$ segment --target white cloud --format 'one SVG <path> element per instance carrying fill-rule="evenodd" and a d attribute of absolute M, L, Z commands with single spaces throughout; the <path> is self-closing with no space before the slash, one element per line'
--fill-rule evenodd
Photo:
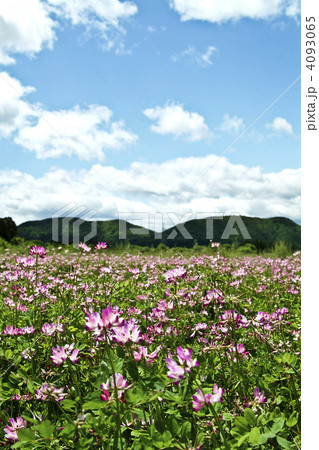
<path fill-rule="evenodd" d="M 138 219 L 141 212 L 162 212 L 166 228 L 172 225 L 167 212 L 175 213 L 181 218 L 187 211 L 196 214 L 203 213 L 207 216 L 217 214 L 235 214 L 264 217 L 284 216 L 300 221 L 300 169 L 286 169 L 276 173 L 263 173 L 260 167 L 249 167 L 239 164 L 232 164 L 224 157 L 220 159 L 214 154 L 203 157 L 176 158 L 159 164 L 135 162 L 129 168 L 120 170 L 110 166 L 97 165 L 88 170 L 72 171 L 55 168 L 38 178 L 19 171 L 9 170 L 0 170 L 0 200 L 3 215 L 12 217 L 18 223 L 28 220 L 50 217 L 58 210 L 72 202 L 97 210 L 96 218 L 105 219 L 118 218 L 118 212 L 128 213 L 128 220 Z"/>
<path fill-rule="evenodd" d="M 47 0 L 57 15 L 69 20 L 75 25 L 80 25 L 93 26 L 103 30 L 109 25 L 116 27 L 119 27 L 119 20 L 127 19 L 137 13 L 137 7 L 134 3 L 129 1 L 109 0 L 79 0 L 75 1 L 65 0 Z"/>
<path fill-rule="evenodd" d="M 157 134 L 166 135 L 170 134 L 177 138 L 184 138 L 189 141 L 193 142 L 206 139 L 212 136 L 205 122 L 205 118 L 196 112 L 191 112 L 184 110 L 183 106 L 173 103 L 166 103 L 163 107 L 157 106 L 154 108 L 148 108 L 142 112 L 151 120 L 156 121 L 156 124 L 151 125 L 151 130 Z"/>
<path fill-rule="evenodd" d="M 20 145 L 31 151 L 36 153 L 37 158 L 60 157 L 58 156 L 75 154 L 86 159 L 94 159 L 103 160 L 105 150 L 118 150 L 137 141 L 137 135 L 125 129 L 125 121 L 111 122 L 112 112 L 105 106 L 95 105 L 91 105 L 86 109 L 82 109 L 78 106 L 68 110 L 52 111 L 41 111 L 41 116 L 35 125 L 26 126 L 19 130 L 15 143 Z"/>
<path fill-rule="evenodd" d="M 148 27 L 147 25 L 147 30 L 149 33 L 153 33 L 156 32 L 156 28 L 150 25 Z"/>
<path fill-rule="evenodd" d="M 230 133 L 237 133 L 243 130 L 244 128 L 244 121 L 243 119 L 236 116 L 230 117 L 229 114 L 224 114 L 222 123 L 220 126 L 220 130 L 223 131 Z"/>
<path fill-rule="evenodd" d="M 104 41 L 103 49 L 108 50 L 113 49 L 118 53 L 124 53 L 121 39 L 125 31 L 120 23 L 137 13 L 137 7 L 133 2 L 127 1 L 122 2 L 117 0 L 13 0 L 1 1 L 0 16 L 0 64 L 8 65 L 15 62 L 13 55 L 22 53 L 32 57 L 45 48 L 52 48 L 56 37 L 55 31 L 59 24 L 56 19 L 68 21 L 73 25 L 82 25 L 88 30 L 96 30 Z"/>
<path fill-rule="evenodd" d="M 18 80 L 12 77 L 5 72 L 0 72 L 0 136 L 9 137 L 15 130 L 27 125 L 30 118 L 35 115 L 35 112 L 27 102 L 23 100 L 23 97 L 34 90 L 34 88 L 29 86 L 22 86 Z"/>
<path fill-rule="evenodd" d="M 34 90 L 34 88 L 22 86 L 18 80 L 10 76 L 5 72 L 1 72 L 0 77 L 0 137 L 13 138 L 15 143 L 35 153 L 38 158 L 44 158 L 75 154 L 86 159 L 94 159 L 103 160 L 105 151 L 110 150 L 118 150 L 135 143 L 139 139 L 137 135 L 126 129 L 124 120 L 112 121 L 112 111 L 104 105 L 90 105 L 85 109 L 75 106 L 71 109 L 55 111 L 46 111 L 40 104 L 34 108 L 27 102 L 26 95 Z"/>
<path fill-rule="evenodd" d="M 211 22 L 224 22 L 230 20 L 238 20 L 242 18 L 261 19 L 266 19 L 285 14 L 289 16 L 294 16 L 299 13 L 300 0 L 240 0 L 216 0 L 212 1 L 202 0 L 170 0 L 170 6 L 180 14 L 182 21 L 193 20 L 203 20 Z"/>
<path fill-rule="evenodd" d="M 272 123 L 267 123 L 265 126 L 266 128 L 271 130 L 275 132 L 276 133 L 285 133 L 289 134 L 293 136 L 294 135 L 292 125 L 285 119 L 281 117 L 276 117 L 273 121 Z"/>
<path fill-rule="evenodd" d="M 118 54 L 128 54 L 130 51 L 125 50 L 122 38 L 125 33 L 125 29 L 121 26 L 121 22 L 128 19 L 137 13 L 138 9 L 136 5 L 130 1 L 108 0 L 79 0 L 75 1 L 65 0 L 47 0 L 55 14 L 60 18 L 69 21 L 74 25 L 84 25 L 87 31 L 95 30 L 103 39 L 102 48 L 107 51 L 113 49 Z"/>
<path fill-rule="evenodd" d="M 288 5 L 285 11 L 286 15 L 289 16 L 296 18 L 299 14 L 300 15 L 301 10 L 300 7 L 300 0 L 291 0 Z"/>
<path fill-rule="evenodd" d="M 201 53 L 193 46 L 189 46 L 188 48 L 181 52 L 177 54 L 172 55 L 171 59 L 175 62 L 182 60 L 190 61 L 198 64 L 202 67 L 207 67 L 213 64 L 211 59 L 214 53 L 218 52 L 217 51 L 216 47 L 212 46 L 208 46 L 205 52 Z"/>
<path fill-rule="evenodd" d="M 1 2 L 0 15 L 0 64 L 13 64 L 15 61 L 11 54 L 22 53 L 32 56 L 41 51 L 44 47 L 52 48 L 55 38 L 55 28 L 57 24 L 49 17 L 49 13 L 47 5 L 39 0 L 10 0 Z"/>

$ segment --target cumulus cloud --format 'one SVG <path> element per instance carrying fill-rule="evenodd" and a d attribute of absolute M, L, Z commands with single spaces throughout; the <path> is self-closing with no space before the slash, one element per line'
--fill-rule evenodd
<path fill-rule="evenodd" d="M 58 156 L 75 154 L 86 159 L 93 159 L 104 160 L 104 150 L 118 150 L 137 141 L 137 135 L 125 129 L 125 121 L 111 122 L 112 111 L 105 106 L 95 105 L 91 105 L 86 109 L 81 109 L 78 105 L 69 110 L 51 111 L 42 111 L 37 123 L 34 125 L 26 126 L 19 130 L 18 134 L 15 139 L 15 143 L 20 145 L 29 150 L 35 152 L 37 158 L 60 157 Z"/>
<path fill-rule="evenodd" d="M 83 25 L 88 30 L 96 30 L 104 40 L 102 48 L 106 50 L 114 49 L 119 54 L 130 53 L 124 50 L 124 45 L 121 41 L 122 34 L 125 34 L 125 29 L 121 26 L 121 22 L 128 19 L 137 13 L 138 9 L 136 5 L 130 1 L 108 0 L 82 0 L 78 1 L 62 0 L 47 0 L 53 12 L 60 18 L 70 22 L 74 25 Z"/>
<path fill-rule="evenodd" d="M 198 141 L 209 138 L 212 136 L 205 122 L 205 118 L 196 112 L 190 112 L 184 109 L 182 105 L 172 103 L 167 103 L 162 107 L 158 106 L 146 109 L 142 112 L 151 120 L 156 121 L 156 124 L 151 125 L 151 130 L 157 134 L 166 135 L 170 134 L 177 138 L 184 138 L 189 141 L 192 142 Z"/>
<path fill-rule="evenodd" d="M 263 173 L 260 167 L 248 167 L 244 165 L 231 163 L 224 157 L 220 159 L 214 154 L 203 157 L 178 158 L 160 163 L 133 162 L 127 169 L 117 169 L 110 166 L 96 165 L 87 170 L 73 171 L 54 169 L 37 178 L 29 174 L 14 170 L 0 170 L 0 199 L 3 215 L 10 216 L 19 223 L 27 220 L 51 217 L 54 213 L 70 203 L 75 203 L 96 210 L 96 219 L 107 219 L 118 218 L 118 214 L 125 215 L 128 221 L 140 218 L 140 213 L 149 213 L 151 218 L 156 213 L 163 213 L 164 227 L 172 226 L 170 213 L 178 220 L 188 214 L 207 216 L 218 214 L 237 214 L 263 217 L 284 216 L 300 221 L 300 169 L 287 169 L 274 173 Z"/>
<path fill-rule="evenodd" d="M 8 65 L 15 62 L 13 55 L 20 53 L 26 54 L 31 57 L 35 55 L 45 48 L 52 48 L 56 38 L 56 30 L 59 25 L 58 20 L 63 20 L 74 25 L 82 25 L 88 30 L 96 30 L 104 40 L 103 48 L 109 50 L 113 47 L 117 53 L 124 53 L 121 38 L 126 32 L 120 23 L 137 13 L 137 7 L 133 2 L 127 1 L 122 2 L 118 0 L 79 0 L 75 1 L 63 0 L 11 0 L 1 2 L 0 15 L 0 64 Z"/>
<path fill-rule="evenodd" d="M 243 130 L 244 128 L 244 121 L 243 119 L 236 116 L 236 115 L 232 117 L 231 118 L 229 114 L 224 114 L 222 123 L 220 126 L 220 130 L 225 132 L 232 133 L 237 133 Z"/>
<path fill-rule="evenodd" d="M 265 126 L 266 128 L 275 132 L 276 133 L 285 133 L 289 134 L 293 136 L 294 135 L 292 125 L 285 119 L 281 117 L 276 117 L 273 121 L 272 123 L 267 123 Z"/>
<path fill-rule="evenodd" d="M 213 54 L 217 52 L 216 47 L 212 46 L 208 46 L 204 53 L 198 52 L 194 46 L 189 46 L 188 48 L 181 52 L 177 54 L 172 55 L 171 59 L 175 62 L 183 60 L 192 62 L 196 63 L 202 67 L 207 67 L 213 64 L 212 59 Z"/>
<path fill-rule="evenodd" d="M 23 98 L 23 97 L 36 89 L 30 86 L 24 86 L 16 79 L 12 77 L 6 72 L 0 72 L 0 136 L 9 137 L 15 130 L 23 128 L 28 123 L 29 119 L 35 115 L 35 111 L 31 107 Z"/>
<path fill-rule="evenodd" d="M 107 25 L 119 26 L 119 21 L 123 19 L 127 19 L 137 13 L 137 7 L 134 3 L 129 1 L 109 0 L 88 0 L 84 1 L 54 0 L 46 0 L 56 15 L 60 16 L 67 20 L 69 20 L 75 25 L 85 25 L 94 26 L 101 29 L 106 29 Z"/>
<path fill-rule="evenodd" d="M 288 16 L 296 16 L 300 11 L 300 0 L 240 0 L 217 0 L 213 1 L 199 0 L 195 1 L 191 0 L 170 0 L 170 6 L 180 14 L 182 22 L 193 19 L 219 23 L 231 20 L 238 20 L 243 18 L 260 19 L 266 19 L 285 14 Z"/>
<path fill-rule="evenodd" d="M 49 15 L 49 10 L 47 4 L 38 0 L 11 0 L 1 2 L 0 15 L 0 63 L 5 65 L 15 63 L 15 59 L 10 55 L 18 53 L 24 53 L 31 57 L 46 47 L 52 48 L 55 38 L 55 28 L 57 24 Z"/>
<path fill-rule="evenodd" d="M 127 129 L 123 120 L 112 121 L 112 112 L 108 107 L 101 105 L 90 105 L 86 108 L 81 108 L 77 105 L 67 110 L 47 111 L 43 106 L 38 104 L 33 108 L 25 96 L 35 89 L 29 86 L 25 87 L 16 79 L 3 72 L 0 75 L 0 137 L 13 138 L 15 143 L 35 153 L 37 158 L 44 158 L 75 154 L 81 158 L 103 160 L 106 150 L 119 150 L 136 142 L 139 137 L 131 131 Z"/>

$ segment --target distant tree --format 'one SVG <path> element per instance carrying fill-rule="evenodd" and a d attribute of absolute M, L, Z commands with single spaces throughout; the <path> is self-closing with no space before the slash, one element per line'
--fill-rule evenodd
<path fill-rule="evenodd" d="M 18 231 L 17 227 L 15 223 L 12 219 L 11 217 L 6 217 L 4 218 L 0 218 L 0 237 L 1 237 L 7 241 L 10 242 L 14 237 L 18 236 Z"/>

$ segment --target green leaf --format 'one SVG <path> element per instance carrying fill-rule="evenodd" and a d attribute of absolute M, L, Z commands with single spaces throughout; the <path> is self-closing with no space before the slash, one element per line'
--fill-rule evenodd
<path fill-rule="evenodd" d="M 74 424 L 67 424 L 65 428 L 60 432 L 60 436 L 66 439 L 71 439 L 74 437 L 76 430 L 76 428 Z"/>
<path fill-rule="evenodd" d="M 34 391 L 34 382 L 32 380 L 28 379 L 27 383 L 27 387 L 30 392 L 33 393 Z"/>
<path fill-rule="evenodd" d="M 105 402 L 104 402 L 100 400 L 92 400 L 83 404 L 82 409 L 88 409 L 97 410 L 102 408 L 105 406 Z"/>
<path fill-rule="evenodd" d="M 254 413 L 250 408 L 246 408 L 244 412 L 244 416 L 247 421 L 251 426 L 255 426 L 256 424 L 256 417 Z"/>
<path fill-rule="evenodd" d="M 72 400 L 68 399 L 66 399 L 61 402 L 61 406 L 67 411 L 72 411 L 76 409 L 76 402 Z"/>
<path fill-rule="evenodd" d="M 21 429 L 17 431 L 17 436 L 18 434 L 19 441 L 24 442 L 32 441 L 36 440 L 36 437 L 33 431 L 29 429 Z"/>
<path fill-rule="evenodd" d="M 276 437 L 276 438 L 279 445 L 283 448 L 289 450 L 291 450 L 292 446 L 291 448 L 291 443 L 285 439 L 279 436 Z"/>
<path fill-rule="evenodd" d="M 166 420 L 166 424 L 168 429 L 171 433 L 173 437 L 176 436 L 178 436 L 180 432 L 180 428 L 181 428 L 177 421 L 175 417 L 170 417 Z"/>
<path fill-rule="evenodd" d="M 283 356 L 283 362 L 286 363 L 291 364 L 289 365 L 295 366 L 297 363 L 297 356 L 295 354 L 291 353 L 285 353 Z"/>
<path fill-rule="evenodd" d="M 55 429 L 55 426 L 48 420 L 46 420 L 42 422 L 41 423 L 37 428 L 37 429 L 39 433 L 42 437 L 47 438 L 52 437 Z"/>
<path fill-rule="evenodd" d="M 165 422 L 162 420 L 156 420 L 154 423 L 154 425 L 156 429 L 160 434 L 164 433 L 165 429 L 166 429 Z"/>
<path fill-rule="evenodd" d="M 235 420 L 235 427 L 239 430 L 240 434 L 245 434 L 243 433 L 249 432 L 249 425 L 247 421 L 244 417 L 237 417 Z"/>
<path fill-rule="evenodd" d="M 258 427 L 254 427 L 250 432 L 249 439 L 252 445 L 257 445 L 259 443 L 261 434 L 260 433 L 260 429 Z"/>
<path fill-rule="evenodd" d="M 183 442 L 187 442 L 189 439 L 191 435 L 191 430 L 192 426 L 190 422 L 185 422 L 182 424 L 181 431 L 181 437 Z"/>
<path fill-rule="evenodd" d="M 226 421 L 232 421 L 233 419 L 233 414 L 229 413 L 224 413 L 223 416 L 223 420 Z"/>
<path fill-rule="evenodd" d="M 275 437 L 276 435 L 270 431 L 268 427 L 266 427 L 264 428 L 265 432 L 263 433 L 263 437 L 264 435 L 267 439 L 267 440 Z"/>
<path fill-rule="evenodd" d="M 119 345 L 116 350 L 117 354 L 119 358 L 124 359 L 125 357 L 125 353 L 121 345 Z"/>
<path fill-rule="evenodd" d="M 245 433 L 245 434 L 239 437 L 236 443 L 236 446 L 239 447 L 249 438 L 250 434 L 251 433 Z"/>
<path fill-rule="evenodd" d="M 138 381 L 139 376 L 138 372 L 138 368 L 136 363 L 135 360 L 131 360 L 133 359 L 129 360 L 128 359 L 127 365 L 127 369 L 129 374 L 132 378 L 134 381 Z"/>
<path fill-rule="evenodd" d="M 292 427 L 296 425 L 298 421 L 298 416 L 299 416 L 297 412 L 295 411 L 294 411 L 287 420 L 286 423 L 286 424 L 288 427 Z"/>
<path fill-rule="evenodd" d="M 285 420 L 282 418 L 276 418 L 275 420 L 274 418 L 274 423 L 271 428 L 271 432 L 275 434 L 276 434 L 283 428 Z"/>
<path fill-rule="evenodd" d="M 93 437 L 91 438 L 80 438 L 80 440 L 76 443 L 75 448 L 79 450 L 88 450 L 92 448 L 92 444 L 94 439 Z"/>
<path fill-rule="evenodd" d="M 7 360 L 11 359 L 11 358 L 13 355 L 13 353 L 11 349 L 9 349 L 5 351 L 5 357 Z"/>

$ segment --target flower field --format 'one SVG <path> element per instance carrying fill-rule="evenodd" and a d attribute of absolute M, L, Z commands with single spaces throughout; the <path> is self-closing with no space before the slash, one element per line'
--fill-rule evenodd
<path fill-rule="evenodd" d="M 1 303 L 0 388 L 1 414 L 0 441 L 5 448 L 40 449 L 244 449 L 300 449 L 300 253 L 284 259 L 256 257 L 228 258 L 220 256 L 217 249 L 211 249 L 211 254 L 186 258 L 179 255 L 171 257 L 123 254 L 119 257 L 112 255 L 102 242 L 93 249 L 81 244 L 79 251 L 69 252 L 63 248 L 46 250 L 35 246 L 25 257 L 9 252 L 0 256 Z"/>

